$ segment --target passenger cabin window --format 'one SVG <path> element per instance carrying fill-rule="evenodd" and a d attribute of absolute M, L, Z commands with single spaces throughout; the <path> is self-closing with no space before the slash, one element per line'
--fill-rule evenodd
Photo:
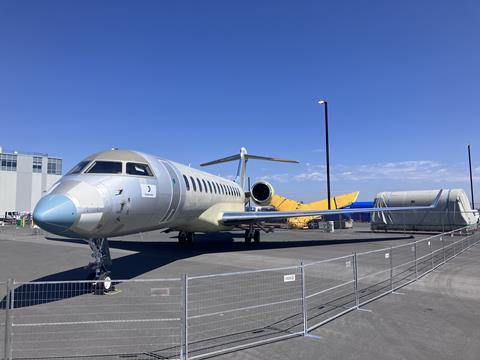
<path fill-rule="evenodd" d="M 81 161 L 67 173 L 67 175 L 76 174 L 78 174 L 82 172 L 90 162 L 91 161 Z"/>
<path fill-rule="evenodd" d="M 213 193 L 212 186 L 210 182 L 210 181 L 207 180 L 208 185 L 209 187 L 210 193 Z"/>
<path fill-rule="evenodd" d="M 186 186 L 187 191 L 191 190 L 190 189 L 190 185 L 188 179 L 184 174 L 183 176 Z"/>
<path fill-rule="evenodd" d="M 148 176 L 152 177 L 154 175 L 153 174 L 148 165 L 139 163 L 134 163 L 128 162 L 126 166 L 126 173 L 131 175 Z"/>
<path fill-rule="evenodd" d="M 215 182 L 212 181 L 213 189 L 215 194 L 217 194 L 217 190 Z"/>
<path fill-rule="evenodd" d="M 203 178 L 202 180 L 205 191 L 206 192 L 208 192 L 207 186 L 205 181 Z"/>
<path fill-rule="evenodd" d="M 190 176 L 191 181 L 193 189 L 193 191 L 196 191 L 196 185 L 193 177 Z"/>
<path fill-rule="evenodd" d="M 120 162 L 108 161 L 95 161 L 94 164 L 85 172 L 91 174 L 91 173 L 104 174 L 121 174 L 122 172 L 122 163 Z"/>
<path fill-rule="evenodd" d="M 202 186 L 200 181 L 197 177 L 196 181 L 197 180 L 199 191 L 202 192 Z"/>

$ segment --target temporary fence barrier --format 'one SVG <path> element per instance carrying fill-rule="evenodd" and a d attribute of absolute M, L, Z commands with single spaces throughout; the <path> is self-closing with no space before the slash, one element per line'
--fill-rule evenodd
<path fill-rule="evenodd" d="M 422 277 L 479 242 L 477 227 L 469 226 L 401 245 L 288 267 L 175 278 L 144 280 L 119 280 L 112 282 L 114 290 L 103 295 L 101 281 L 16 282 L 12 280 L 0 284 L 0 306 L 5 316 L 0 317 L 1 351 L 5 359 L 30 359 L 96 357 L 151 359 L 156 358 L 197 359 L 294 336 L 308 335 L 311 330 L 392 292 Z"/>
<path fill-rule="evenodd" d="M 45 359 L 55 357 L 67 358 L 79 356 L 102 356 L 114 354 L 150 354 L 160 357 L 180 357 L 181 311 L 181 279 L 134 280 L 115 281 L 111 285 L 118 288 L 104 296 L 97 296 L 103 285 L 96 281 L 48 282 L 8 282 L 8 294 L 6 304 L 7 324 L 6 328 L 5 355 L 6 359 Z"/>

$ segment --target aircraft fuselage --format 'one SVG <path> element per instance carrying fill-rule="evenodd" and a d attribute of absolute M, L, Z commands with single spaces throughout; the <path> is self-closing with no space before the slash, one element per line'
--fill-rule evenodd
<path fill-rule="evenodd" d="M 243 189 L 236 183 L 228 179 L 197 170 L 187 166 L 151 155 L 131 151 L 113 150 L 98 153 L 88 157 L 69 173 L 61 178 L 39 202 L 34 210 L 34 220 L 41 227 L 50 232 L 67 237 L 98 238 L 112 237 L 158 229 L 169 229 L 187 232 L 208 232 L 232 229 L 219 223 L 222 213 L 228 211 L 244 211 L 245 197 Z"/>

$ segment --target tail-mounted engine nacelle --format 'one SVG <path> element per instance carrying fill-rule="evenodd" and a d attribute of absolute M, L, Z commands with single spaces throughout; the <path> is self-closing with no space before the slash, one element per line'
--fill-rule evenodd
<path fill-rule="evenodd" d="M 273 186 L 269 183 L 265 181 L 259 181 L 254 184 L 251 189 L 251 197 L 253 201 L 257 204 L 261 206 L 266 206 L 270 205 L 274 194 L 274 190 Z"/>

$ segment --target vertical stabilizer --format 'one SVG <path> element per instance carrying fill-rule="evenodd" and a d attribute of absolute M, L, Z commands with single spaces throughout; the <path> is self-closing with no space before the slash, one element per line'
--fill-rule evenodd
<path fill-rule="evenodd" d="M 240 157 L 239 161 L 238 166 L 235 182 L 240 185 L 243 190 L 245 190 L 246 175 L 247 157 L 246 158 L 247 153 L 247 149 L 243 146 L 240 150 Z"/>

